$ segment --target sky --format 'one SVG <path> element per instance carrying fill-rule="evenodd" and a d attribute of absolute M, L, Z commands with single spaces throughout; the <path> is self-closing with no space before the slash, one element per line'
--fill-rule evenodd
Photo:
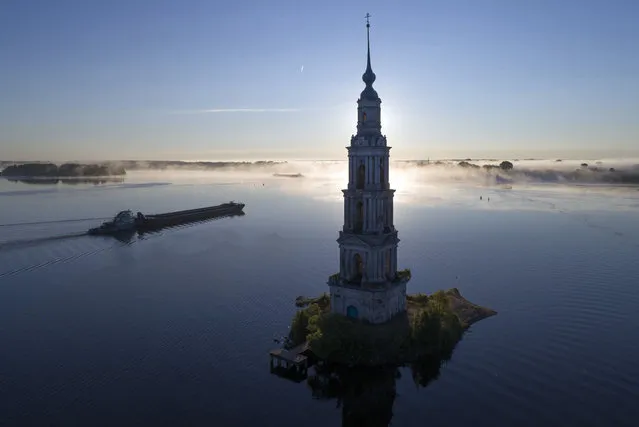
<path fill-rule="evenodd" d="M 371 52 L 376 88 L 382 101 L 382 125 L 395 159 L 467 157 L 616 157 L 639 154 L 639 55 L 635 54 L 639 31 L 639 2 L 633 0 L 474 0 L 358 1 L 132 0 L 1 0 L 0 5 L 0 160 L 182 159 L 187 160 L 278 159 L 343 159 L 356 125 L 356 101 L 364 85 L 361 79 L 366 63 L 365 13 L 371 13 Z"/>

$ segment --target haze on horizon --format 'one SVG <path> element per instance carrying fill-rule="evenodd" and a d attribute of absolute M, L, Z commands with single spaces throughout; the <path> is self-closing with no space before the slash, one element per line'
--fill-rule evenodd
<path fill-rule="evenodd" d="M 320 4 L 300 1 L 158 2 L 148 0 L 97 2 L 62 0 L 54 3 L 9 1 L 0 3 L 0 46 L 4 60 L 0 91 L 0 159 L 86 160 L 155 159 L 213 160 L 250 159 L 342 159 L 356 124 L 356 100 L 363 87 L 361 76 L 365 68 L 365 12 L 371 12 L 371 50 L 376 89 L 382 100 L 382 125 L 395 159 L 476 158 L 584 158 L 638 156 L 639 143 L 639 57 L 634 52 L 639 35 L 639 4 L 630 0 L 537 0 L 466 0 L 410 2 L 355 1 L 346 3 L 330 0 Z"/>

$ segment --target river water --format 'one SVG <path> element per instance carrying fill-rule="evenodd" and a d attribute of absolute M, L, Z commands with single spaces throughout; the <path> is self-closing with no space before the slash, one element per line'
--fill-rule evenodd
<path fill-rule="evenodd" d="M 409 367 L 342 376 L 337 393 L 318 393 L 305 381 L 297 383 L 270 374 L 268 352 L 276 346 L 272 337 L 286 333 L 297 295 L 315 296 L 327 291 L 326 278 L 338 269 L 337 233 L 343 223 L 342 174 L 319 170 L 302 178 L 271 177 L 271 173 L 131 172 L 123 183 L 38 184 L 0 181 L 0 426 L 46 425 L 317 426 L 363 425 L 432 426 L 637 426 L 639 390 L 639 194 L 635 188 L 515 185 L 505 188 L 465 181 L 429 182 L 408 174 L 395 174 L 395 223 L 400 236 L 399 267 L 413 270 L 408 292 L 428 292 L 455 286 L 471 301 L 498 310 L 498 315 L 474 325 L 459 344 L 449 362 L 418 386 Z M 184 226 L 128 240 L 81 235 L 122 208 L 151 213 L 217 204 L 231 200 L 246 202 L 245 216 Z"/>

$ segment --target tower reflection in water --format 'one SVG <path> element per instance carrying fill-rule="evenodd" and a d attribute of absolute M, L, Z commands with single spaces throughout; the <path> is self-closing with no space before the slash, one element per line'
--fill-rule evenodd
<path fill-rule="evenodd" d="M 307 383 L 314 399 L 326 400 L 335 399 L 338 407 L 342 413 L 342 427 L 386 427 L 390 425 L 393 415 L 393 407 L 396 396 L 396 381 L 402 377 L 400 366 L 369 367 L 348 367 L 320 363 L 314 366 L 312 373 L 308 376 Z M 450 359 L 452 353 L 441 357 L 434 357 L 422 358 L 419 362 L 406 365 L 410 370 L 413 380 L 418 387 L 426 387 L 439 376 L 442 364 L 446 360 Z"/>

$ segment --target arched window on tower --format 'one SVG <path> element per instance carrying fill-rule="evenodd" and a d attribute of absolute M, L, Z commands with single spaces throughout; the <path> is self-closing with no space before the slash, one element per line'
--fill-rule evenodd
<path fill-rule="evenodd" d="M 360 232 L 363 230 L 364 214 L 364 209 L 362 201 L 358 201 L 356 207 L 356 215 L 354 227 L 354 231 L 356 232 Z"/>
<path fill-rule="evenodd" d="M 355 282 L 361 282 L 363 275 L 363 262 L 362 258 L 360 254 L 355 254 L 353 261 L 353 265 L 352 266 L 353 268 L 351 276 L 351 280 Z"/>
<path fill-rule="evenodd" d="M 359 168 L 358 166 L 358 171 L 356 181 L 356 189 L 360 190 L 364 189 L 365 181 L 365 166 L 364 164 L 360 164 Z"/>
<path fill-rule="evenodd" d="M 365 111 L 364 111 L 362 115 L 362 121 L 365 122 L 366 122 L 367 119 L 367 115 Z"/>
<path fill-rule="evenodd" d="M 385 181 L 386 183 L 385 176 L 384 163 L 384 159 L 380 159 L 379 172 L 380 170 L 380 182 L 382 186 L 382 188 L 386 188 Z"/>

